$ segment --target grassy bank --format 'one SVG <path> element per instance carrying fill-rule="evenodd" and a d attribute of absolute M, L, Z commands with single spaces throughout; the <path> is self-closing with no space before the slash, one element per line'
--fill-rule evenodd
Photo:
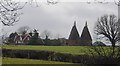
<path fill-rule="evenodd" d="M 88 50 L 89 46 L 35 46 L 21 45 L 4 45 L 6 46 L 2 46 L 2 48 L 9 49 L 17 49 L 24 50 L 22 49 L 27 50 L 43 50 L 52 51 L 56 52 L 65 53 L 76 55 L 85 54 Z"/>
<path fill-rule="evenodd" d="M 71 64 L 73 63 L 61 62 L 51 61 L 39 60 L 26 59 L 14 58 L 3 58 L 2 60 L 2 64 Z"/>

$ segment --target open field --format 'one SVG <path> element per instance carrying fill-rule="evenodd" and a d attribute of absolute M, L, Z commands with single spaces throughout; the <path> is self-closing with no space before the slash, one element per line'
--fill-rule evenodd
<path fill-rule="evenodd" d="M 84 46 L 36 46 L 22 45 L 3 45 L 2 48 L 7 49 L 12 49 L 27 50 L 42 50 L 51 51 L 63 53 L 74 54 L 72 55 L 84 54 L 88 47 L 86 46 L 82 47 Z M 46 60 L 48 61 L 44 60 L 40 60 L 26 59 L 20 58 L 22 59 L 18 58 L 5 58 L 7 57 L 3 58 L 2 62 L 3 60 L 2 64 L 72 64 L 74 63 L 62 62 L 52 61 Z M 85 66 L 83 65 L 79 64 L 82 66 Z"/>
<path fill-rule="evenodd" d="M 56 52 L 63 53 L 72 54 L 76 56 L 77 55 L 85 54 L 90 51 L 88 50 L 92 47 L 90 46 L 37 46 L 23 45 L 3 45 L 2 48 L 7 49 L 18 49 L 23 51 L 23 50 L 27 51 L 25 50 L 43 50 Z M 26 59 L 14 58 L 4 58 L 3 60 L 3 64 L 73 64 L 71 63 L 67 63 L 63 61 L 64 62 L 58 62 L 51 60 L 53 61 L 46 60 L 48 61 L 44 60 L 39 59 L 41 60 Z M 112 48 L 110 47 L 102 47 L 102 48 L 97 46 L 96 48 L 99 48 L 96 50 L 104 50 L 105 53 L 109 54 L 112 50 Z M 55 56 L 56 58 L 57 59 L 62 57 L 64 60 L 65 60 L 63 56 L 58 54 L 58 55 Z M 72 59 L 70 58 L 69 57 L 69 54 L 67 57 L 70 59 L 68 59 L 68 60 Z M 83 64 L 79 66 L 85 66 Z M 61 56 L 60 57 L 56 57 L 57 56 Z M 43 53 L 42 58 L 44 55 Z M 32 55 L 35 57 L 37 56 Z M 117 51 L 117 46 L 116 49 Z M 76 59 L 79 57 L 75 58 Z"/>
<path fill-rule="evenodd" d="M 38 60 L 26 59 L 14 58 L 3 58 L 2 60 L 2 64 L 71 64 L 73 63 L 62 62 L 50 61 L 42 60 Z"/>
<path fill-rule="evenodd" d="M 22 45 L 5 45 L 3 46 L 2 47 L 2 48 L 9 49 L 18 49 L 23 50 L 21 49 L 28 50 L 41 50 L 52 51 L 56 52 L 65 53 L 76 55 L 85 54 L 87 51 L 88 53 L 88 48 L 91 48 L 88 46 L 36 46 Z"/>

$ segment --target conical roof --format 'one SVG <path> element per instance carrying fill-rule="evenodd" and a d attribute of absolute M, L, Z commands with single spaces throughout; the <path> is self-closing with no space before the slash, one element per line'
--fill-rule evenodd
<path fill-rule="evenodd" d="M 81 42 L 84 41 L 92 41 L 92 40 L 89 30 L 87 26 L 87 21 L 83 29 L 81 36 Z"/>
<path fill-rule="evenodd" d="M 78 31 L 76 27 L 76 21 L 74 21 L 74 26 L 73 26 L 69 36 L 69 40 L 76 40 L 80 39 Z"/>

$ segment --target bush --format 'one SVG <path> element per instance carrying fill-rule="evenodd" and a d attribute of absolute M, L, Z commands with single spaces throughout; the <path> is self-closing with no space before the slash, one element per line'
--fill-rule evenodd
<path fill-rule="evenodd" d="M 80 63 L 82 63 L 84 57 L 85 57 L 87 56 L 78 55 L 66 54 L 62 53 L 58 53 L 50 51 L 35 50 L 20 50 L 6 49 L 1 50 L 3 51 L 3 57 L 7 57 L 18 58 L 27 58 L 32 59 L 45 60 L 57 61 L 64 62 Z"/>
<path fill-rule="evenodd" d="M 91 60 L 87 60 L 87 61 L 83 63 L 85 64 L 94 66 L 93 65 L 97 66 L 96 65 L 102 66 L 106 66 L 107 63 L 107 65 L 111 64 L 115 66 L 119 66 L 120 64 L 120 47 L 115 47 L 115 51 L 113 54 L 113 47 L 108 47 L 98 46 L 100 47 L 97 46 L 93 47 L 92 47 L 89 52 L 91 53 L 88 53 L 92 56 L 91 57 L 90 56 Z"/>

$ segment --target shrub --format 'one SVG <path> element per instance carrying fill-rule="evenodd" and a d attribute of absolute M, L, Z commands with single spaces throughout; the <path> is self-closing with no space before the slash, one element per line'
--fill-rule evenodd
<path fill-rule="evenodd" d="M 90 56 L 91 60 L 89 60 L 86 62 L 84 62 L 84 64 L 91 65 L 99 65 L 106 66 L 106 64 L 111 64 L 115 66 L 119 66 L 120 64 L 120 47 L 115 47 L 115 51 L 113 54 L 113 47 L 108 47 L 98 46 L 100 47 L 96 46 L 94 48 L 93 46 L 90 50 L 90 52 L 91 58 Z"/>
<path fill-rule="evenodd" d="M 36 50 L 20 50 L 6 49 L 1 50 L 3 51 L 3 57 L 7 57 L 20 58 L 36 59 L 41 60 L 49 60 L 54 61 L 67 62 L 78 63 L 82 63 L 83 59 L 85 56 L 81 56 L 80 54 L 80 56 L 78 55 L 66 54 L 62 53 L 58 53 L 50 51 Z"/>

